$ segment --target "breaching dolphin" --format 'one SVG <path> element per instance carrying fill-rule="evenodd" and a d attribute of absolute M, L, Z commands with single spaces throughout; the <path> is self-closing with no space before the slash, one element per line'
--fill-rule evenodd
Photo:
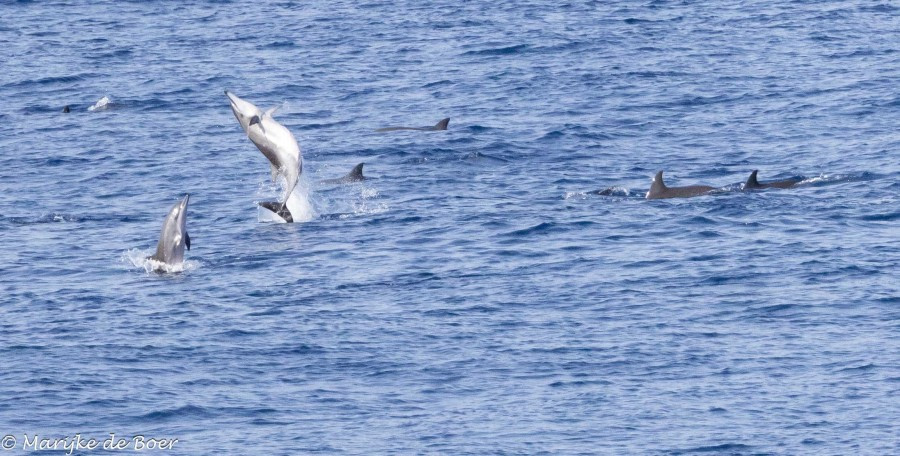
<path fill-rule="evenodd" d="M 274 212 L 287 211 L 286 204 L 298 182 L 302 169 L 302 158 L 299 145 L 291 132 L 272 117 L 277 108 L 272 108 L 264 112 L 251 103 L 238 97 L 226 89 L 225 93 L 229 98 L 234 115 L 249 138 L 270 162 L 272 179 L 276 180 L 279 175 L 285 177 L 285 199 L 280 210 Z"/>
<path fill-rule="evenodd" d="M 366 179 L 363 173 L 363 169 L 364 163 L 359 163 L 346 175 L 340 178 L 332 179 L 328 179 L 322 180 L 319 182 L 323 184 L 332 185 L 350 183 L 362 181 Z"/>
<path fill-rule="evenodd" d="M 663 171 L 659 171 L 655 176 L 649 190 L 646 195 L 646 199 L 684 198 L 705 195 L 716 189 L 713 187 L 702 185 L 696 185 L 680 187 L 667 187 L 663 180 Z"/>
<path fill-rule="evenodd" d="M 147 258 L 159 264 L 153 264 L 155 270 L 162 270 L 167 266 L 176 266 L 183 263 L 185 247 L 190 251 L 190 238 L 186 230 L 186 213 L 190 196 L 188 193 L 184 198 L 173 206 L 165 218 L 162 228 L 157 248 L 156 253 Z"/>
<path fill-rule="evenodd" d="M 432 131 L 447 130 L 450 118 L 443 119 L 433 126 L 427 127 L 391 127 L 381 128 L 374 131 L 378 132 L 386 132 L 403 130 L 426 131 Z"/>
<path fill-rule="evenodd" d="M 795 186 L 803 180 L 799 178 L 791 178 L 782 180 L 763 183 L 758 182 L 757 177 L 758 170 L 753 170 L 742 188 L 744 191 L 756 189 L 776 188 L 783 189 L 790 188 Z"/>

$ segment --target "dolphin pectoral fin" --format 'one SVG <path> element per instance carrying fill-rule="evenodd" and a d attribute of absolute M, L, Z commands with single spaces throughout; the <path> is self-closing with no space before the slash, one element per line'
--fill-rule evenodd
<path fill-rule="evenodd" d="M 440 121 L 434 126 L 434 130 L 447 130 L 450 119 L 451 118 L 445 118 Z"/>
<path fill-rule="evenodd" d="M 192 249 L 191 248 L 191 243 L 189 234 L 186 231 L 185 233 L 185 245 L 188 250 Z"/>

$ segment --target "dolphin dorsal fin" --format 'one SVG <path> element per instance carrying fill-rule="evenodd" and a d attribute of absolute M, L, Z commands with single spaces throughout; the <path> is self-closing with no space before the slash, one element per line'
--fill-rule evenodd
<path fill-rule="evenodd" d="M 758 183 L 757 176 L 758 170 L 753 170 L 749 177 L 748 178 L 744 186 L 744 188 L 755 188 L 760 186 L 759 181 Z"/>
<path fill-rule="evenodd" d="M 272 117 L 274 113 L 283 107 L 285 103 L 283 102 L 279 104 L 268 109 L 264 112 L 264 115 L 271 117 Z"/>
<path fill-rule="evenodd" d="M 653 186 L 657 186 L 663 189 L 667 188 L 664 182 L 663 177 L 663 171 L 659 171 L 655 176 L 653 180 Z"/>
<path fill-rule="evenodd" d="M 444 118 L 435 125 L 435 130 L 447 130 L 448 125 L 450 120 L 450 118 Z"/>
<path fill-rule="evenodd" d="M 364 179 L 363 173 L 363 169 L 364 163 L 359 163 L 348 173 L 347 178 L 354 181 L 360 180 Z"/>
<path fill-rule="evenodd" d="M 667 188 L 664 183 L 663 178 L 663 171 L 659 171 L 654 177 L 649 190 L 646 195 L 646 198 L 651 199 L 657 197 L 660 193 L 664 192 Z"/>

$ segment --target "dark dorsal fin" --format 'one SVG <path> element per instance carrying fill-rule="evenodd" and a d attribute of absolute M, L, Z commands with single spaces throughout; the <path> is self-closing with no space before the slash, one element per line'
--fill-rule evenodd
<path fill-rule="evenodd" d="M 663 171 L 659 171 L 655 176 L 653 181 L 654 185 L 656 185 L 662 188 L 663 189 L 667 188 L 664 182 L 663 177 Z"/>
<path fill-rule="evenodd" d="M 747 180 L 744 186 L 744 188 L 756 188 L 760 187 L 760 185 L 757 179 L 757 176 L 758 170 L 753 170 Z"/>
<path fill-rule="evenodd" d="M 434 127 L 435 130 L 447 130 L 448 125 L 450 120 L 450 118 L 445 118 L 438 122 Z"/>
<path fill-rule="evenodd" d="M 285 203 L 275 202 L 268 201 L 270 202 L 258 202 L 259 206 L 267 209 L 276 214 L 287 222 L 292 224 L 293 220 L 290 212 L 287 208 Z"/>
<path fill-rule="evenodd" d="M 70 111 L 70 107 L 67 105 L 63 108 L 62 112 L 65 113 L 69 113 Z"/>
<path fill-rule="evenodd" d="M 666 191 L 666 187 L 663 180 L 663 171 L 659 171 L 654 177 L 649 190 L 646 195 L 646 199 L 652 199 L 659 198 L 662 193 Z"/>
<path fill-rule="evenodd" d="M 185 233 L 185 245 L 188 250 L 192 249 L 191 248 L 191 243 L 189 234 L 186 231 Z"/>
<path fill-rule="evenodd" d="M 363 175 L 363 169 L 364 163 L 359 163 L 350 171 L 346 177 L 350 181 L 360 181 L 366 179 Z"/>

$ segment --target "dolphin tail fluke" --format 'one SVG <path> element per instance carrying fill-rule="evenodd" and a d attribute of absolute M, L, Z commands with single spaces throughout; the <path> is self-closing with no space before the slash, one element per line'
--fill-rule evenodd
<path fill-rule="evenodd" d="M 286 206 L 286 202 L 284 203 L 277 202 L 271 201 L 266 202 L 259 202 L 258 205 L 274 213 L 289 223 L 293 222 L 292 215 Z"/>
<path fill-rule="evenodd" d="M 440 121 L 435 125 L 434 129 L 437 130 L 447 130 L 450 119 L 451 118 L 445 118 Z"/>
<path fill-rule="evenodd" d="M 759 181 L 758 183 L 757 176 L 758 170 L 753 170 L 749 177 L 744 185 L 745 190 L 746 189 L 753 188 L 759 188 L 760 186 Z"/>

